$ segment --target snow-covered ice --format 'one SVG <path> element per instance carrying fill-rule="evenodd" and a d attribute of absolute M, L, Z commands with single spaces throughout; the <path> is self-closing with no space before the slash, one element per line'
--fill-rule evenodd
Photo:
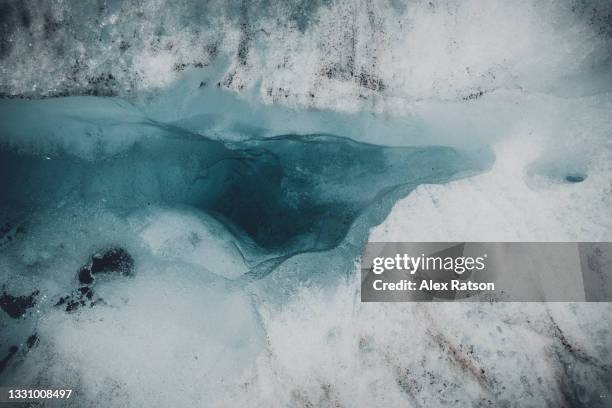
<path fill-rule="evenodd" d="M 72 406 L 521 406 L 610 407 L 612 379 L 610 303 L 536 303 L 368 304 L 359 302 L 358 260 L 366 241 L 612 241 L 612 36 L 609 1 L 396 1 L 266 2 L 128 1 L 35 3 L 10 1 L 0 4 L 0 297 L 0 384 L 77 390 Z"/>

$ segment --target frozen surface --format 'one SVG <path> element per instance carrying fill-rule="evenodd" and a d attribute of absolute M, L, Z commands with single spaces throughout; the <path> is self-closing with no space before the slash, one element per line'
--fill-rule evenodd
<path fill-rule="evenodd" d="M 612 241 L 612 121 L 611 8 L 609 1 L 421 1 L 284 1 L 114 1 L 3 1 L 0 10 L 0 306 L 0 384 L 75 388 L 80 396 L 71 406 L 135 407 L 198 406 L 523 406 L 612 407 L 611 304 L 360 304 L 356 263 L 366 240 L 376 241 Z"/>

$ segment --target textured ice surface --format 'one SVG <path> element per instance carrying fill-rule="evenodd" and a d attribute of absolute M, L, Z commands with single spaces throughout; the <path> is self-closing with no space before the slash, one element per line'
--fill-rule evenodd
<path fill-rule="evenodd" d="M 20 305 L 19 314 L 0 313 L 0 384 L 76 388 L 80 397 L 72 406 L 529 406 L 610 407 L 612 361 L 610 304 L 360 304 L 355 263 L 365 240 L 608 240 L 612 239 L 610 130 L 612 126 L 611 9 L 609 1 L 508 2 L 500 1 L 323 1 L 117 1 L 5 1 L 0 3 L 0 158 L 0 305 L 5 309 Z M 114 248 L 122 248 L 135 260 L 132 274 L 102 273 L 89 285 L 79 284 L 78 273 Z"/>
<path fill-rule="evenodd" d="M 426 2 L 374 1 L 311 1 L 294 0 L 272 3 L 265 0 L 245 1 L 180 1 L 160 0 L 144 2 L 133 0 L 100 2 L 92 0 L 76 2 L 53 1 L 40 5 L 33 1 L 2 3 L 2 43 L 0 57 L 11 66 L 3 70 L 2 92 L 6 95 L 42 96 L 75 94 L 122 95 L 163 87 L 177 79 L 182 71 L 193 67 L 216 68 L 203 77 L 203 87 L 221 86 L 239 90 L 254 88 L 268 102 L 348 109 L 374 108 L 387 113 L 405 98 L 411 101 L 431 98 L 452 99 L 476 99 L 480 94 L 502 89 L 557 92 L 580 94 L 610 90 L 610 73 L 607 68 L 610 2 L 575 0 L 556 2 L 526 1 L 516 5 L 501 1 Z"/>
<path fill-rule="evenodd" d="M 322 288 L 351 273 L 371 226 L 382 221 L 395 201 L 423 183 L 442 183 L 487 169 L 493 157 L 486 149 L 464 151 L 442 146 L 393 147 L 368 144 L 332 135 L 285 135 L 227 141 L 209 138 L 173 124 L 165 124 L 144 117 L 124 102 L 92 97 L 40 101 L 3 101 L 0 161 L 3 226 L 1 268 L 4 296 L 21 297 L 36 291 L 23 314 L 3 319 L 2 344 L 21 344 L 16 354 L 9 354 L 1 372 L 3 384 L 75 384 L 83 398 L 74 404 L 91 404 L 102 396 L 113 405 L 124 399 L 137 406 L 163 405 L 171 402 L 172 395 L 139 388 L 144 382 L 157 389 L 182 387 L 188 372 L 198 372 L 187 383 L 186 401 L 204 401 L 215 395 L 227 395 L 244 380 L 239 376 L 265 349 L 266 335 L 260 313 L 267 302 L 282 302 L 302 284 L 315 281 Z M 119 270 L 122 259 L 112 260 L 116 254 L 128 254 L 130 272 Z M 174 383 L 167 382 L 165 365 L 181 365 L 180 373 L 171 367 Z M 157 357 L 141 365 L 141 360 L 153 355 Z"/>

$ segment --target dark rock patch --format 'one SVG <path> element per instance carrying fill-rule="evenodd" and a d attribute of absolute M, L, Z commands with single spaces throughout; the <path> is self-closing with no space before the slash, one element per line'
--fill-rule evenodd
<path fill-rule="evenodd" d="M 27 310 L 35 305 L 36 301 L 35 297 L 39 294 L 38 289 L 31 294 L 27 296 L 14 296 L 9 294 L 5 292 L 0 297 L 0 308 L 6 312 L 10 317 L 17 319 L 21 317 L 25 314 Z"/>
<path fill-rule="evenodd" d="M 16 354 L 18 350 L 17 346 L 14 345 L 9 348 L 9 351 L 7 355 L 1 360 L 0 361 L 0 373 L 2 373 L 7 366 L 12 357 Z"/>
<path fill-rule="evenodd" d="M 88 286 L 82 286 L 72 292 L 72 294 L 66 296 L 59 299 L 55 306 L 65 306 L 65 312 L 71 312 L 76 311 L 78 308 L 86 306 L 93 307 L 95 304 L 103 302 L 103 299 L 98 297 L 94 300 L 94 292 L 92 288 Z"/>
<path fill-rule="evenodd" d="M 94 279 L 90 269 L 89 267 L 82 267 L 79 271 L 78 276 L 79 282 L 83 284 L 89 284 L 93 283 Z"/>
<path fill-rule="evenodd" d="M 133 271 L 134 262 L 132 257 L 125 249 L 119 248 L 112 248 L 101 255 L 97 254 L 92 257 L 92 263 L 91 270 L 92 274 L 107 272 L 118 272 L 124 275 L 130 275 Z"/>
<path fill-rule="evenodd" d="M 88 286 L 83 286 L 73 291 L 71 294 L 61 297 L 55 305 L 57 307 L 61 306 L 64 307 L 66 312 L 73 312 L 80 308 L 85 306 L 92 307 L 99 303 L 104 303 L 103 299 L 99 297 L 93 298 L 95 297 L 94 292 L 92 288 Z"/>
<path fill-rule="evenodd" d="M 0 375 L 6 369 L 10 361 L 19 350 L 19 347 L 15 345 L 10 346 L 7 354 L 0 361 Z M 37 333 L 33 333 L 26 341 L 26 344 L 29 350 L 30 349 L 38 345 L 39 341 L 39 337 L 38 337 Z"/>
<path fill-rule="evenodd" d="M 55 305 L 56 306 L 64 306 L 66 312 L 73 312 L 80 308 L 85 306 L 92 307 L 98 303 L 104 302 L 101 298 L 94 299 L 94 292 L 89 286 L 85 286 L 78 289 L 71 294 L 65 297 L 61 297 Z"/>
<path fill-rule="evenodd" d="M 78 273 L 78 278 L 80 283 L 87 285 L 94 282 L 94 275 L 98 273 L 104 273 L 115 272 L 126 276 L 132 274 L 134 266 L 134 261 L 131 255 L 123 248 L 118 247 L 116 248 L 112 248 L 101 254 L 94 254 L 91 259 L 91 263 L 81 268 Z"/>
<path fill-rule="evenodd" d="M 92 299 L 93 295 L 93 291 L 90 287 L 86 286 L 79 288 L 79 290 L 78 290 L 81 296 L 86 298 L 88 299 Z"/>
<path fill-rule="evenodd" d="M 483 96 L 485 92 L 481 90 L 480 90 L 473 92 L 468 95 L 463 97 L 462 99 L 465 101 L 475 100 Z"/>
<path fill-rule="evenodd" d="M 187 66 L 187 64 L 185 63 L 175 63 L 173 67 L 173 69 L 175 72 L 179 72 L 184 70 Z"/>
<path fill-rule="evenodd" d="M 122 40 L 119 45 L 119 50 L 122 52 L 124 52 L 129 49 L 131 45 L 130 44 L 128 41 L 124 40 Z"/>
<path fill-rule="evenodd" d="M 366 72 L 361 72 L 358 78 L 358 82 L 360 86 L 371 90 L 379 92 L 383 91 L 386 87 L 382 79 L 370 73 Z"/>
<path fill-rule="evenodd" d="M 40 339 L 39 338 L 37 334 L 38 333 L 33 333 L 31 336 L 30 335 L 26 341 L 26 344 L 29 349 L 30 349 L 38 345 Z"/>
<path fill-rule="evenodd" d="M 252 38 L 250 29 L 246 23 L 241 23 L 241 35 L 239 41 L 237 53 L 236 57 L 239 64 L 243 66 L 248 66 L 248 57 L 250 45 Z"/>
<path fill-rule="evenodd" d="M 118 247 L 114 247 L 103 252 L 92 255 L 90 263 L 80 268 L 77 275 L 79 282 L 83 285 L 68 295 L 60 298 L 55 305 L 56 307 L 63 306 L 66 312 L 73 312 L 82 307 L 86 306 L 93 307 L 95 304 L 103 302 L 103 299 L 95 296 L 93 288 L 89 286 L 95 283 L 95 275 L 101 273 L 117 273 L 124 276 L 128 276 L 133 273 L 134 265 L 134 261 L 132 257 L 125 249 Z"/>
<path fill-rule="evenodd" d="M 87 303 L 83 300 L 74 300 L 70 299 L 67 304 L 66 307 L 66 312 L 72 312 L 76 310 L 81 306 L 85 306 L 86 304 Z"/>
<path fill-rule="evenodd" d="M 117 94 L 116 90 L 119 86 L 114 76 L 109 73 L 92 76 L 87 77 L 87 81 L 88 85 L 87 89 L 84 93 L 88 95 L 97 96 L 116 96 Z"/>

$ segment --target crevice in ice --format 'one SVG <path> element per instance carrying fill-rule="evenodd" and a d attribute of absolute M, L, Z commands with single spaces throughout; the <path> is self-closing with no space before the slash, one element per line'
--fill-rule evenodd
<path fill-rule="evenodd" d="M 165 286 L 155 295 L 128 292 L 152 280 L 154 285 L 167 278 L 182 300 L 187 286 L 199 285 L 193 296 L 215 309 L 233 292 L 237 297 L 227 299 L 228 319 L 252 334 L 263 328 L 257 305 L 257 286 L 281 279 L 293 279 L 293 284 L 279 285 L 278 296 L 307 279 L 347 274 L 368 236 L 369 229 L 383 220 L 395 202 L 422 184 L 444 183 L 487 169 L 493 159 L 488 151 L 470 151 L 444 146 L 389 146 L 360 142 L 333 134 L 311 132 L 273 133 L 274 124 L 286 121 L 276 110 L 252 113 L 234 121 L 248 107 L 228 98 L 224 101 L 236 108 L 230 116 L 187 113 L 173 121 L 158 113 L 174 103 L 171 97 L 146 111 L 119 99 L 74 98 L 40 101 L 0 101 L 0 174 L 9 176 L 0 178 L 0 276 L 8 294 L 37 294 L 36 312 L 27 313 L 23 322 L 11 322 L 10 330 L 1 337 L 3 344 L 36 344 L 32 333 L 41 333 L 41 343 L 54 341 L 44 327 L 46 317 L 86 319 L 109 313 L 120 315 L 134 306 L 125 300 L 151 299 L 157 312 L 171 316 L 184 313 L 182 303 L 159 307 L 160 299 L 166 297 Z M 30 363 L 20 347 L 2 361 L 12 374 Z M 311 112 L 302 118 L 299 126 L 340 121 L 330 112 L 318 112 L 320 122 L 311 122 Z M 251 343 L 238 346 L 248 350 L 259 347 L 259 333 Z M 327 271 L 320 270 L 321 258 L 325 258 Z M 368 128 L 376 134 L 386 128 Z M 292 267 L 301 256 L 300 268 Z M 203 136 L 220 129 L 213 137 Z M 349 128 L 344 124 L 332 130 Z"/>
<path fill-rule="evenodd" d="M 155 205 L 170 206 L 187 205 L 211 215 L 223 224 L 238 240 L 242 254 L 252 268 L 271 257 L 282 257 L 306 251 L 318 251 L 333 248 L 342 241 L 355 219 L 367 208 L 374 207 L 392 192 L 402 190 L 404 195 L 422 183 L 442 183 L 486 168 L 490 160 L 486 155 L 476 156 L 448 147 L 392 147 L 367 144 L 332 135 L 287 135 L 230 142 L 212 140 L 170 125 L 136 122 L 135 127 L 157 127 L 164 136 L 143 138 L 127 149 L 92 161 L 77 157 L 67 151 L 48 156 L 8 147 L 0 150 L 0 172 L 12 176 L 0 179 L 0 189 L 7 212 L 78 206 L 109 209 L 124 214 Z"/>

